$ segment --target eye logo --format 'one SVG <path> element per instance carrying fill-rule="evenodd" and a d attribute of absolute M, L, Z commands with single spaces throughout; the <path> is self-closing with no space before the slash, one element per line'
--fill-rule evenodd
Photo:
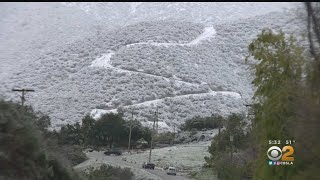
<path fill-rule="evenodd" d="M 282 149 L 282 150 L 277 146 L 273 146 L 269 148 L 267 152 L 267 157 L 268 155 L 269 160 L 276 161 L 281 159 L 281 161 L 294 161 L 293 152 L 294 154 L 294 148 L 291 146 L 284 146 Z"/>
<path fill-rule="evenodd" d="M 282 151 L 279 147 L 275 146 L 273 146 L 269 148 L 267 152 L 267 155 L 270 160 L 275 161 L 279 160 L 282 156 Z"/>

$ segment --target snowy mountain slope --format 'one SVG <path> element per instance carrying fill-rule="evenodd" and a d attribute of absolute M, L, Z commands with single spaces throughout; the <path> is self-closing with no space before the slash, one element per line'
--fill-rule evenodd
<path fill-rule="evenodd" d="M 137 46 L 137 45 L 160 46 L 168 47 L 171 46 L 194 46 L 199 44 L 203 41 L 208 41 L 212 38 L 213 38 L 216 33 L 215 29 L 212 27 L 206 27 L 203 32 L 197 37 L 189 42 L 185 43 L 172 43 L 152 42 L 142 42 L 130 44 L 127 44 L 126 47 Z M 164 77 L 160 75 L 157 75 L 143 72 L 144 70 L 140 68 L 135 71 L 118 68 L 112 65 L 111 64 L 111 59 L 114 54 L 118 52 L 111 51 L 110 49 L 108 54 L 105 54 L 93 61 L 90 67 L 99 67 L 110 68 L 114 70 L 116 70 L 120 72 L 126 72 L 130 74 L 135 73 L 143 73 L 148 76 L 157 77 L 162 78 L 169 82 L 171 81 L 167 78 L 169 77 Z M 180 84 L 185 84 L 190 85 L 199 86 L 200 83 L 196 84 L 180 80 L 176 80 L 180 78 L 175 77 L 174 81 L 176 81 Z M 172 74 L 169 78 L 173 78 Z M 210 88 L 209 89 L 212 91 Z"/>
<path fill-rule="evenodd" d="M 127 46 L 145 45 L 154 46 L 163 46 L 167 47 L 172 46 L 192 46 L 199 45 L 203 41 L 207 41 L 211 39 L 216 33 L 213 27 L 208 27 L 204 29 L 203 34 L 201 34 L 193 40 L 187 43 L 160 43 L 150 42 L 146 43 L 146 42 L 130 44 L 126 45 Z M 109 53 L 93 61 L 90 67 L 101 67 L 127 73 L 127 74 L 131 75 L 132 73 L 136 73 L 148 76 L 163 78 L 167 81 L 171 81 L 169 79 L 160 75 L 156 75 L 148 73 L 129 70 L 127 70 L 115 67 L 111 64 L 111 59 L 115 52 L 111 51 Z M 221 91 L 212 91 L 208 86 L 208 93 L 178 95 L 176 93 L 175 96 L 171 98 L 166 97 L 166 100 L 174 98 L 174 99 L 179 98 L 179 99 L 184 98 L 189 98 L 195 96 L 211 95 L 214 96 L 218 95 L 234 97 L 235 98 L 241 98 L 240 94 L 235 92 Z M 125 106 L 125 111 L 133 107 L 147 106 L 161 104 L 164 98 L 160 99 L 157 99 L 131 105 Z M 100 118 L 102 114 L 113 112 L 111 113 L 117 113 L 117 109 L 108 110 L 98 109 L 94 109 L 90 114 L 96 119 Z M 183 84 L 197 86 L 202 85 L 179 80 L 177 80 L 179 85 Z M 161 130 L 171 130 L 164 121 L 163 123 L 160 123 Z M 148 127 L 152 125 L 152 123 L 147 123 Z M 176 83 L 174 79 L 171 83 Z M 142 120 L 142 116 L 141 118 L 138 117 L 139 120 Z"/>
<path fill-rule="evenodd" d="M 0 83 L 4 78 L 9 78 L 15 70 L 24 68 L 25 64 L 37 58 L 42 54 L 78 40 L 90 35 L 97 31 L 98 27 L 102 26 L 101 22 L 98 21 L 81 10 L 64 6 L 59 3 L 0 3 L 0 57 L 1 61 L 0 72 Z"/>
<path fill-rule="evenodd" d="M 178 126 L 186 120 L 193 117 L 197 115 L 202 116 L 209 116 L 213 113 L 216 113 L 225 116 L 229 115 L 231 113 L 242 113 L 246 110 L 243 106 L 244 101 L 241 98 L 240 94 L 233 92 L 217 91 L 219 92 L 202 93 L 196 94 L 178 95 L 174 97 L 169 97 L 147 101 L 140 103 L 125 106 L 121 106 L 121 109 L 126 112 L 129 112 L 133 110 L 136 114 L 136 119 L 141 121 L 143 125 L 147 126 L 152 128 L 153 114 L 156 108 L 159 107 L 160 117 L 159 127 L 159 131 L 169 131 L 173 132 L 173 125 Z M 98 119 L 102 114 L 109 113 L 117 113 L 119 109 L 102 110 L 104 109 L 93 109 L 90 114 L 93 118 Z M 127 117 L 128 114 L 124 114 L 126 118 L 130 119 L 130 115 Z M 206 109 L 210 109 L 209 111 Z"/>
<path fill-rule="evenodd" d="M 64 5 L 81 9 L 87 13 L 98 19 L 110 22 L 113 22 L 113 26 L 120 26 L 134 24 L 144 21 L 145 22 L 157 20 L 164 20 L 187 21 L 202 23 L 206 25 L 211 25 L 233 21 L 240 19 L 266 14 L 272 12 L 288 10 L 302 5 L 301 3 L 273 2 L 246 2 L 242 3 L 234 2 L 203 2 L 199 3 L 193 2 L 165 2 L 149 3 L 145 2 L 139 3 L 114 3 L 111 2 L 107 3 L 64 3 Z"/>
<path fill-rule="evenodd" d="M 248 102 L 252 95 L 251 76 L 248 66 L 244 62 L 248 44 L 263 28 L 268 27 L 276 29 L 280 27 L 284 28 L 286 32 L 299 34 L 298 28 L 302 26 L 292 12 L 274 12 L 268 14 L 212 25 L 208 25 L 197 22 L 186 21 L 164 20 L 160 14 L 156 20 L 144 22 L 140 22 L 139 18 L 128 26 L 119 25 L 116 29 L 99 26 L 95 32 L 89 33 L 85 36 L 42 53 L 37 53 L 37 56 L 11 74 L 9 78 L 3 78 L 0 92 L 10 99 L 18 100 L 17 94 L 9 92 L 12 87 L 33 87 L 37 92 L 28 94 L 26 98 L 28 103 L 32 104 L 35 108 L 49 114 L 52 119 L 52 128 L 58 128 L 67 123 L 73 123 L 81 120 L 82 116 L 94 109 L 98 111 L 115 111 L 121 107 L 125 109 L 132 108 L 138 113 L 137 118 L 148 126 L 149 120 L 153 120 L 155 105 L 159 106 L 160 120 L 165 128 L 169 130 L 173 123 L 177 125 L 196 115 L 205 116 L 217 113 L 224 115 L 234 112 L 240 113 L 244 111 L 243 103 Z M 198 38 L 213 34 L 202 32 L 214 32 L 212 31 L 203 31 L 205 27 L 214 27 L 215 35 L 209 40 Z M 223 92 L 233 92 L 243 98 L 237 98 L 220 94 L 214 94 L 214 91 Z M 129 13 L 134 14 L 142 11 L 140 3 L 136 6 L 129 6 L 130 11 L 135 7 L 135 11 Z M 101 18 L 105 23 L 117 26 L 114 19 L 109 20 Z M 128 7 L 123 3 L 111 18 L 120 18 L 115 15 L 122 11 L 122 5 Z M 71 6 L 66 6 L 63 8 L 78 9 Z M 86 15 L 87 16 L 91 14 L 77 9 Z M 100 20 L 92 16 L 96 22 Z M 95 23 L 87 23 L 91 26 Z M 195 45 L 189 42 L 197 42 Z"/>

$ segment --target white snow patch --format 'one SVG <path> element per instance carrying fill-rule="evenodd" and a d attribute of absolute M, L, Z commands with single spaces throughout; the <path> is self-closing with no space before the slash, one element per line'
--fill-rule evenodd
<path fill-rule="evenodd" d="M 90 116 L 91 116 L 95 119 L 99 119 L 103 114 L 110 113 L 117 113 L 117 109 L 106 110 L 100 109 L 93 109 L 90 114 Z"/>
<path fill-rule="evenodd" d="M 164 76 L 164 80 L 168 82 L 170 82 L 170 79 L 165 77 Z"/>
<path fill-rule="evenodd" d="M 186 98 L 196 96 L 203 96 L 210 95 L 215 96 L 217 95 L 230 96 L 237 99 L 241 99 L 241 95 L 240 94 L 236 92 L 222 91 L 214 91 L 210 90 L 212 91 L 208 93 L 192 94 L 181 95 L 173 97 L 165 97 L 170 99 L 175 98 Z M 100 109 L 93 109 L 90 114 L 94 119 L 96 119 L 100 118 L 103 114 L 108 113 L 117 113 L 117 109 L 106 110 Z M 141 103 L 125 106 L 123 107 L 131 108 L 129 107 L 146 106 L 154 106 L 162 102 L 165 98 L 161 98 L 163 99 L 158 99 L 147 101 Z"/>
<path fill-rule="evenodd" d="M 199 84 L 196 84 L 184 81 L 180 80 L 175 80 L 176 85 L 181 86 L 183 84 L 189 86 L 194 86 L 199 87 Z"/>
<path fill-rule="evenodd" d="M 216 34 L 216 30 L 211 26 L 212 27 L 208 27 L 204 28 L 204 30 L 202 34 L 201 34 L 193 40 L 187 43 L 170 43 L 172 42 L 166 43 L 148 42 L 142 42 L 130 44 L 127 44 L 126 47 L 128 47 L 138 45 L 145 45 L 162 46 L 166 46 L 164 47 L 173 46 L 191 46 L 200 44 L 202 41 L 209 40 Z"/>
<path fill-rule="evenodd" d="M 100 57 L 94 60 L 89 67 L 94 67 L 109 68 L 118 71 L 118 72 L 122 72 L 130 74 L 134 73 L 138 74 L 142 74 L 153 77 L 157 78 L 161 78 L 168 82 L 170 82 L 170 79 L 159 75 L 156 75 L 143 72 L 144 71 L 143 69 L 139 69 L 136 71 L 127 70 L 119 68 L 112 66 L 111 59 L 111 57 L 115 54 L 113 51 L 109 51 L 111 52 L 107 54 L 104 54 Z M 175 76 L 172 77 L 177 80 L 175 80 L 175 83 L 179 86 L 182 84 L 189 86 L 192 86 L 199 87 L 199 84 L 196 84 L 184 81 L 179 78 L 178 78 Z"/>
<path fill-rule="evenodd" d="M 181 78 L 179 78 L 175 75 L 173 75 L 173 78 L 177 80 L 181 80 Z"/>
<path fill-rule="evenodd" d="M 115 53 L 113 51 L 109 51 L 111 52 L 107 54 L 104 54 L 100 57 L 96 59 L 91 63 L 90 67 L 100 67 L 109 68 L 113 68 L 113 66 L 111 64 L 111 58 Z"/>
<path fill-rule="evenodd" d="M 189 43 L 187 44 L 190 45 L 196 45 L 200 43 L 202 41 L 206 40 L 210 40 L 216 33 L 215 29 L 211 26 L 212 27 L 207 27 L 203 30 L 205 31 L 195 39 Z"/>
<path fill-rule="evenodd" d="M 131 5 L 131 12 L 132 14 L 135 13 L 137 8 L 142 2 L 133 2 L 129 5 Z"/>
<path fill-rule="evenodd" d="M 161 132 L 172 132 L 174 131 L 172 127 L 171 129 L 171 127 L 167 125 L 167 123 L 163 121 L 160 121 L 155 124 L 155 128 L 157 128 L 157 123 L 158 125 L 158 131 Z M 151 129 L 153 128 L 153 122 L 149 121 L 145 121 L 147 122 L 141 122 L 143 126 L 147 127 Z"/>

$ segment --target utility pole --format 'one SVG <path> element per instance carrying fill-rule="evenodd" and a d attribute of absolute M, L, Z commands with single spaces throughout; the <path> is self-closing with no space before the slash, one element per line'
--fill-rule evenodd
<path fill-rule="evenodd" d="M 159 121 L 158 117 L 159 113 L 158 110 L 158 106 L 156 106 L 156 119 L 157 123 L 156 128 L 157 134 L 158 132 L 158 121 Z"/>
<path fill-rule="evenodd" d="M 221 117 L 219 117 L 218 124 L 219 128 L 218 126 L 218 134 L 219 142 L 221 139 L 221 135 L 220 137 L 221 131 L 222 126 L 223 128 L 223 121 Z"/>
<path fill-rule="evenodd" d="M 130 152 L 131 136 L 132 128 L 133 114 L 133 109 L 131 112 L 132 118 L 131 116 L 130 124 L 129 129 L 130 127 L 129 133 L 129 137 L 128 148 L 128 152 Z"/>
<path fill-rule="evenodd" d="M 153 141 L 153 137 L 155 129 L 155 124 L 157 113 L 157 112 L 156 110 L 153 124 L 153 129 L 151 135 L 150 151 L 149 154 L 149 162 L 151 162 L 151 157 L 152 149 Z"/>
<path fill-rule="evenodd" d="M 17 89 L 13 88 L 12 91 L 15 91 L 22 92 L 22 95 L 20 96 L 21 100 L 21 105 L 24 106 L 25 98 L 25 94 L 28 92 L 34 92 L 34 90 L 32 89 Z"/>
<path fill-rule="evenodd" d="M 232 164 L 233 156 L 233 137 L 234 136 L 230 135 L 231 149 L 231 162 Z"/>
<path fill-rule="evenodd" d="M 174 125 L 174 130 L 173 135 L 172 146 L 174 144 L 175 134 L 175 124 L 172 125 Z"/>

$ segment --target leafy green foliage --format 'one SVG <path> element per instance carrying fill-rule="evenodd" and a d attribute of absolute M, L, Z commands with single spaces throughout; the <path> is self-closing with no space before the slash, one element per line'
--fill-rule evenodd
<path fill-rule="evenodd" d="M 285 86 L 289 86 L 296 85 L 301 79 L 303 61 L 302 53 L 302 49 L 296 45 L 296 40 L 291 36 L 288 38 L 286 38 L 284 33 L 280 30 L 279 34 L 275 34 L 270 30 L 263 30 L 261 34 L 249 45 L 249 55 L 255 58 L 259 63 L 254 65 L 255 71 L 255 78 L 252 83 L 258 88 L 255 93 L 255 97 L 258 97 L 261 102 L 268 100 L 265 98 L 274 98 L 278 95 L 282 93 L 286 92 Z"/>
<path fill-rule="evenodd" d="M 206 157 L 207 166 L 212 167 L 215 172 L 217 172 L 218 178 L 225 179 L 242 179 L 243 176 L 245 176 L 246 168 L 247 164 L 243 163 L 243 150 L 248 147 L 247 140 L 249 139 L 250 133 L 245 133 L 246 124 L 244 116 L 236 114 L 232 114 L 225 120 L 226 124 L 226 129 L 216 136 L 214 138 L 211 144 L 208 149 L 208 150 L 211 155 L 210 157 Z M 234 159 L 232 163 L 230 163 L 231 159 L 230 158 L 231 146 L 233 146 Z M 233 142 L 230 141 L 230 135 L 234 136 L 233 137 Z"/>
<path fill-rule="evenodd" d="M 246 136 L 244 132 L 245 125 L 244 118 L 241 116 L 236 114 L 232 114 L 227 118 L 226 123 L 226 129 L 216 136 L 214 138 L 212 142 L 211 146 L 209 146 L 209 153 L 213 156 L 214 156 L 218 153 L 225 152 L 231 147 L 230 136 L 231 135 L 233 136 L 234 140 L 232 144 L 236 149 L 241 149 L 245 143 L 245 136 Z"/>
<path fill-rule="evenodd" d="M 43 137 L 44 133 L 40 130 L 46 127 L 42 124 L 38 128 L 37 123 L 43 120 L 43 117 L 38 117 L 30 106 L 23 106 L 10 102 L 0 101 L 0 176 L 6 179 L 35 179 L 66 180 L 79 179 L 78 175 L 71 171 L 71 168 L 66 161 L 62 167 L 61 159 L 55 155 L 62 151 L 53 152 L 47 145 L 47 143 Z"/>
<path fill-rule="evenodd" d="M 147 141 L 150 141 L 151 137 L 151 131 L 147 128 L 142 126 L 140 122 L 136 120 L 130 121 L 125 121 L 121 114 L 115 114 L 112 113 L 108 114 L 104 114 L 100 119 L 96 120 L 92 119 L 88 114 L 82 120 L 82 126 L 78 123 L 71 125 L 67 125 L 61 128 L 61 130 L 58 134 L 60 144 L 69 144 L 91 146 L 120 146 L 127 147 L 130 125 L 132 129 L 131 142 L 133 145 L 138 139 L 143 138 Z"/>
<path fill-rule="evenodd" d="M 170 132 L 163 132 L 165 133 L 160 133 L 156 134 L 156 137 L 155 135 L 154 140 L 155 144 L 159 143 L 160 144 L 171 144 L 174 138 L 174 134 Z"/>
<path fill-rule="evenodd" d="M 303 65 L 304 61 L 302 54 L 302 49 L 297 45 L 293 36 L 288 37 L 287 38 L 283 32 L 275 33 L 270 30 L 264 30 L 249 46 L 249 55 L 258 61 L 254 66 L 256 76 L 252 83 L 257 87 L 254 97 L 258 103 L 258 105 L 254 106 L 255 115 L 254 124 L 256 129 L 254 131 L 257 135 L 260 152 L 258 152 L 258 158 L 257 169 L 255 177 L 259 179 L 273 179 L 276 177 L 292 177 L 295 167 L 287 168 L 281 167 L 274 169 L 268 168 L 265 164 L 266 161 L 265 152 L 268 148 L 266 142 L 271 139 L 278 139 L 283 142 L 287 139 L 294 139 L 288 125 L 297 117 L 296 106 L 298 100 L 303 94 L 301 90 Z"/>
<path fill-rule="evenodd" d="M 86 175 L 88 178 L 88 180 L 106 180 L 104 179 L 113 180 L 129 180 L 133 179 L 133 174 L 128 167 L 123 169 L 119 167 L 111 167 L 113 166 L 102 164 L 99 168 L 95 169 L 92 167 L 91 167 L 87 170 L 89 171 Z"/>
<path fill-rule="evenodd" d="M 224 122 L 224 118 L 221 116 L 219 115 L 213 114 L 209 117 L 201 117 L 197 116 L 193 118 L 186 120 L 185 123 L 182 128 L 184 130 L 190 130 L 195 129 L 199 130 L 208 129 L 213 129 L 217 128 L 222 127 Z"/>

